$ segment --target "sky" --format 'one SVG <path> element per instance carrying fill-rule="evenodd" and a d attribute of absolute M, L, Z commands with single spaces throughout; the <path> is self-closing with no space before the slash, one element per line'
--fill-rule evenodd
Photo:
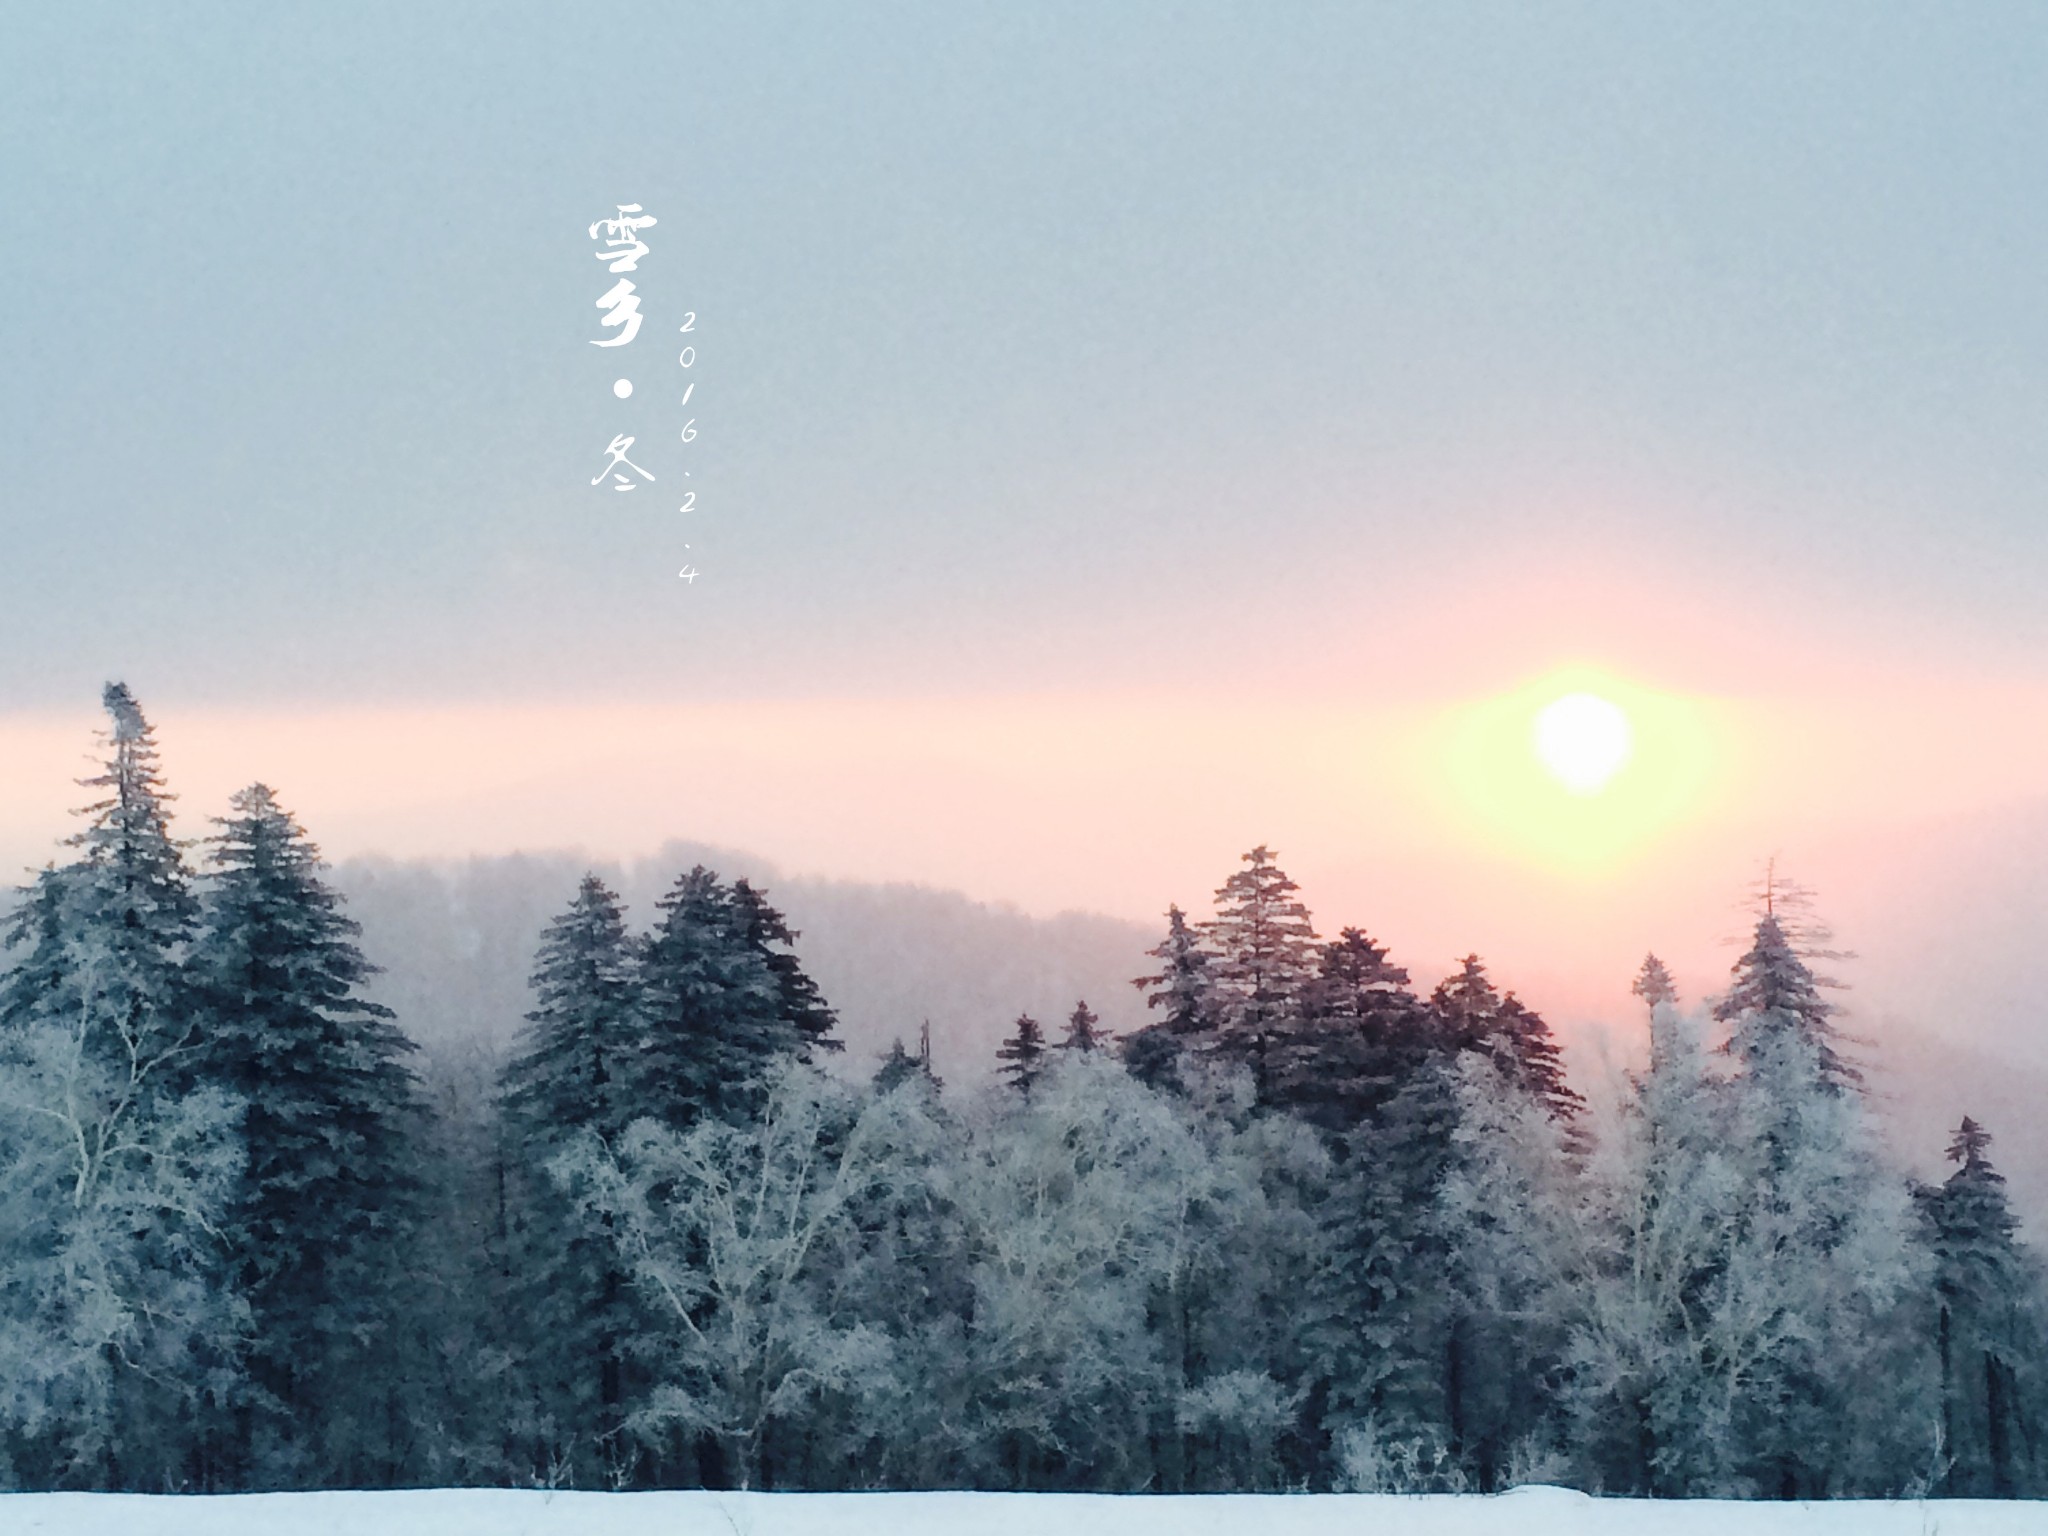
<path fill-rule="evenodd" d="M 611 5 L 8 7 L 0 45 L 0 868 L 39 864 L 66 830 L 103 680 L 124 677 L 153 714 L 193 834 L 242 781 L 268 779 L 335 856 L 575 845 L 626 856 L 679 836 L 753 848 L 791 870 L 939 883 L 1046 912 L 1199 906 L 1253 843 L 1271 843 L 1329 923 L 1361 921 L 1427 968 L 1477 946 L 1563 1015 L 1620 1016 L 1634 960 L 1655 943 L 1697 992 L 1724 975 L 1742 887 L 1772 853 L 1817 887 L 1888 993 L 1947 1028 L 1920 964 L 1935 933 L 1950 974 L 2006 968 L 1959 1005 L 1998 1048 L 2048 1055 L 2023 988 L 2048 896 L 2016 848 L 2048 850 L 2048 156 L 2048 35 L 2033 7 L 1546 5 Z M 1529 778 L 1521 716 L 1580 685 L 1632 702 L 1642 753 L 1596 805 Z M 586 228 L 629 201 L 659 218 L 635 273 L 647 324 L 627 348 L 593 349 L 607 273 Z M 621 432 L 657 481 L 628 496 L 591 483 Z"/>

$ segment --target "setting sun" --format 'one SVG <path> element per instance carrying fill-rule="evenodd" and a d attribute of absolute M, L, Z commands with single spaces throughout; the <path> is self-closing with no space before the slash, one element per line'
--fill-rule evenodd
<path fill-rule="evenodd" d="M 1660 838 L 1699 815 L 1719 782 L 1732 740 L 1731 725 L 1708 700 L 1659 690 L 1594 668 L 1574 666 L 1554 671 L 1499 694 L 1454 707 L 1440 715 L 1425 749 L 1428 775 L 1451 824 L 1494 854 L 1511 853 L 1555 872 L 1602 873 L 1647 852 Z"/>
<path fill-rule="evenodd" d="M 1633 750 L 1633 733 L 1627 716 L 1617 705 L 1593 693 L 1577 692 L 1556 699 L 1535 715 L 1532 744 L 1540 761 L 1561 784 L 1575 795 L 1588 796 L 1600 793 L 1628 762 Z"/>

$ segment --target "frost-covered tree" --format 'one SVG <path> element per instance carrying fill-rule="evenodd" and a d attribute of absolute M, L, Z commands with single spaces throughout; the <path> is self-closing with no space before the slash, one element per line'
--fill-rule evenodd
<path fill-rule="evenodd" d="M 1193 1043 L 1208 1036 L 1215 1024 L 1216 986 L 1209 953 L 1202 947 L 1202 939 L 1176 904 L 1168 908 L 1168 930 L 1161 943 L 1146 953 L 1161 964 L 1159 972 L 1134 979 L 1133 985 L 1146 994 L 1147 1006 L 1162 1017 L 1125 1037 L 1121 1049 L 1132 1074 L 1155 1087 L 1177 1084 L 1179 1058 Z"/>
<path fill-rule="evenodd" d="M 769 931 L 761 904 L 751 896 L 743 899 L 700 864 L 681 877 L 659 903 L 657 921 L 642 950 L 639 980 L 644 1037 L 635 1070 L 634 1114 L 650 1114 L 680 1129 L 707 1113 L 742 1120 L 758 1105 L 762 1080 L 783 1061 L 801 1057 L 815 1041 L 787 1010 L 797 992 L 788 972 L 775 969 L 759 935 Z"/>
<path fill-rule="evenodd" d="M 1933 1253 L 1942 1436 L 1947 1458 L 1942 1490 L 1952 1496 L 2009 1497 L 2022 1492 L 2038 1495 L 2041 1485 L 2023 1384 L 2036 1387 L 2044 1339 L 2039 1310 L 2039 1273 L 2017 1238 L 2003 1178 L 1988 1158 L 1991 1136 L 1971 1118 L 1964 1117 L 1946 1154 L 1958 1167 L 1942 1185 L 1916 1190 L 1926 1237 Z"/>
<path fill-rule="evenodd" d="M 221 1219 L 239 1172 L 238 1103 L 211 1088 L 167 1096 L 155 1084 L 175 1063 L 148 1050 L 177 1048 L 162 1031 L 141 1031 L 126 1062 L 111 1057 L 105 1042 L 124 1038 L 122 1022 L 96 1016 L 90 1009 L 128 1000 L 86 988 L 76 1015 L 43 1012 L 0 1034 L 0 1487 L 150 1488 L 185 1485 L 191 1471 L 188 1426 L 204 1394 L 233 1389 L 230 1361 L 247 1319 L 236 1297 L 219 1286 Z"/>
<path fill-rule="evenodd" d="M 402 1243 L 415 1224 L 419 1174 L 414 1143 L 422 1108 L 406 1058 L 414 1049 L 387 1009 L 362 995 L 373 970 L 356 943 L 360 931 L 322 877 L 318 850 L 267 787 L 258 783 L 233 796 L 231 816 L 217 820 L 193 973 L 204 1004 L 205 1042 L 195 1070 L 238 1100 L 244 1167 L 224 1222 L 229 1274 L 252 1313 L 245 1363 L 260 1400 L 262 1455 L 252 1472 L 266 1482 L 376 1481 L 392 1477 L 402 1456 L 400 1358 Z"/>
<path fill-rule="evenodd" d="M 1204 943 L 1214 957 L 1217 1015 L 1213 1048 L 1227 1060 L 1248 1066 L 1263 1100 L 1270 1090 L 1269 1047 L 1299 1007 L 1302 992 L 1313 974 L 1316 939 L 1308 909 L 1295 897 L 1299 888 L 1281 869 L 1263 844 L 1242 857 L 1247 867 L 1234 873 L 1215 894 L 1216 916 L 1202 927 Z"/>
<path fill-rule="evenodd" d="M 1700 1053 L 1697 1028 L 1668 1007 L 1658 1010 L 1656 1059 L 1593 1161 L 1589 1181 L 1603 1255 L 1574 1326 L 1574 1409 L 1585 1449 L 1615 1482 L 1661 1494 L 1778 1497 L 1893 1493 L 1931 1471 L 1933 1445 L 1930 1374 L 1911 1306 L 1925 1282 L 1902 1183 L 1887 1165 L 1863 1098 L 1832 1079 L 1813 1038 L 1790 1013 L 1735 1020 L 1746 1053 L 1719 1072 Z"/>
<path fill-rule="evenodd" d="M 643 1109 L 634 1099 L 641 1026 L 637 1011 L 639 981 L 636 952 L 619 899 L 596 874 L 587 874 L 568 908 L 542 934 L 531 980 L 534 1003 L 521 1049 L 506 1065 L 502 1091 L 507 1114 L 535 1138 L 564 1139 L 587 1128 L 610 1140 Z"/>
<path fill-rule="evenodd" d="M 907 1102 L 901 1093 L 866 1100 L 813 1069 L 791 1062 L 770 1073 L 758 1113 L 744 1123 L 704 1116 L 682 1133 L 649 1118 L 634 1123 L 614 1149 L 586 1134 L 556 1160 L 555 1171 L 585 1211 L 609 1220 L 633 1278 L 661 1322 L 659 1335 L 645 1340 L 657 1384 L 629 1421 L 676 1473 L 687 1452 L 694 1475 L 710 1485 L 777 1486 L 777 1468 L 768 1454 L 776 1429 L 803 1415 L 826 1396 L 880 1390 L 892 1369 L 890 1340 L 835 1291 L 825 1258 L 841 1246 L 857 1204 L 896 1176 L 883 1123 Z"/>
<path fill-rule="evenodd" d="M 1305 1131 L 1248 1117 L 1248 1094 L 1219 1118 L 1137 1082 L 1099 1054 L 1070 1053 L 1051 1067 L 1037 1094 L 990 1121 L 973 1148 L 961 1198 L 974 1237 L 973 1306 L 966 1365 L 980 1425 L 981 1475 L 1012 1487 L 1275 1486 L 1281 1481 L 1279 1446 L 1296 1421 L 1300 1390 L 1287 1365 L 1285 1313 L 1300 1285 L 1313 1226 L 1289 1207 L 1282 1170 L 1313 1180 L 1321 1155 Z"/>
<path fill-rule="evenodd" d="M 1107 1048 L 1111 1040 L 1110 1032 L 1100 1028 L 1100 1018 L 1089 1008 L 1084 1000 L 1078 1002 L 1068 1019 L 1065 1034 L 1058 1044 L 1060 1050 L 1090 1053 Z"/>
<path fill-rule="evenodd" d="M 1631 993 L 1642 1000 L 1646 1008 L 1653 1013 L 1660 1004 L 1676 1004 L 1678 1000 L 1676 984 L 1667 967 L 1654 953 L 1648 953 L 1631 987 Z"/>
<path fill-rule="evenodd" d="M 1442 1222 L 1452 1237 L 1447 1279 L 1456 1292 L 1445 1341 L 1446 1448 L 1481 1490 L 1496 1488 L 1515 1461 L 1563 1451 L 1552 1410 L 1551 1388 L 1565 1349 L 1565 1306 L 1583 1279 L 1585 1241 L 1574 1139 L 1551 1102 L 1515 1071 L 1514 1061 L 1467 1052 L 1452 1067 L 1457 1116 L 1452 1158 L 1439 1194 Z"/>
<path fill-rule="evenodd" d="M 608 1216 L 590 1217 L 574 1208 L 544 1172 L 550 1162 L 584 1135 L 615 1146 L 631 1120 L 652 1110 L 640 1099 L 638 1074 L 642 1034 L 638 957 L 619 899 L 595 874 L 585 876 L 572 903 L 544 932 L 532 976 L 533 1006 L 521 1050 L 505 1066 L 501 1087 L 502 1114 L 512 1146 L 510 1244 L 517 1270 L 511 1288 L 519 1315 L 519 1355 L 536 1399 L 535 1433 L 544 1459 L 595 1480 L 600 1468 L 618 1472 L 629 1455 L 619 1438 L 626 1410 L 626 1348 L 639 1319 Z"/>
<path fill-rule="evenodd" d="M 878 1093 L 884 1093 L 915 1077 L 920 1078 L 935 1092 L 944 1085 L 932 1067 L 929 1020 L 920 1026 L 917 1049 L 914 1053 L 906 1048 L 900 1036 L 894 1039 L 873 1079 L 873 1086 Z"/>
<path fill-rule="evenodd" d="M 202 1035 L 186 965 L 198 908 L 182 847 L 173 837 L 153 730 L 124 685 L 110 682 L 102 697 L 109 718 L 103 772 L 79 782 L 98 796 L 80 812 L 87 824 L 67 841 L 75 859 L 42 872 L 13 914 L 5 937 L 15 959 L 0 981 L 0 1030 L 34 1067 L 16 1086 L 48 1124 L 60 1124 L 74 1151 L 76 1201 L 63 1220 L 85 1220 L 76 1277 L 101 1263 L 138 1310 L 140 1335 L 107 1337 L 91 1427 L 60 1430 L 60 1458 L 68 1472 L 118 1484 L 136 1476 L 186 1477 L 185 1440 L 177 1418 L 190 1410 L 193 1385 L 222 1359 L 203 1350 L 227 1347 L 220 1328 L 154 1330 L 145 1276 L 159 1268 L 169 1284 L 201 1272 L 194 1267 L 211 1246 L 174 1222 L 139 1222 L 122 1237 L 88 1219 L 93 1212 L 122 1210 L 127 1195 L 108 1193 L 109 1205 L 92 1204 L 93 1191 L 127 1189 L 111 1170 L 134 1167 L 145 1185 L 156 1160 L 152 1148 L 166 1138 L 183 1150 L 163 1168 L 215 1168 L 232 1150 L 200 1148 L 193 1138 L 219 1131 L 223 1109 L 211 1099 L 185 1104 Z M 153 1370 L 141 1334 L 160 1340 L 176 1336 L 197 1350 L 183 1379 Z M 100 1239 L 126 1244 L 123 1252 L 98 1253 Z M 32 1084 L 58 1085 L 59 1106 Z M 196 1315 L 175 1304 L 166 1316 Z"/>
<path fill-rule="evenodd" d="M 1914 1412 L 1898 1412 L 1920 1392 L 1901 1353 L 1910 1334 L 1900 1311 L 1903 1298 L 1919 1293 L 1919 1250 L 1911 1241 L 1905 1183 L 1889 1168 L 1862 1095 L 1844 1090 L 1829 1058 L 1810 1034 L 1746 1015 L 1736 1021 L 1736 1037 L 1747 1042 L 1743 1069 L 1732 1083 L 1733 1112 L 1725 1132 L 1744 1155 L 1745 1196 L 1735 1240 L 1716 1280 L 1710 1326 L 1722 1330 L 1716 1348 L 1738 1476 L 1748 1488 L 1772 1496 L 1894 1490 L 1902 1468 L 1924 1459 L 1925 1436 Z"/>
<path fill-rule="evenodd" d="M 1782 1030 L 1795 1030 L 1805 1038 L 1821 1065 L 1821 1077 L 1833 1092 L 1847 1092 L 1862 1083 L 1862 1074 L 1843 1054 L 1841 1034 L 1835 1027 L 1836 1007 L 1821 994 L 1822 985 L 1838 985 L 1815 975 L 1778 912 L 1768 908 L 1758 920 L 1750 945 L 1736 964 L 1729 990 L 1714 1005 L 1714 1018 L 1730 1026 L 1729 1052 L 1749 1064 L 1764 1042 Z"/>
<path fill-rule="evenodd" d="M 102 1058 L 118 1082 L 124 1064 L 141 1058 L 155 1064 L 145 1093 L 171 1091 L 168 1080 L 199 1045 L 198 1021 L 188 993 L 185 962 L 199 909 L 182 847 L 170 834 L 168 811 L 172 797 L 164 787 L 153 731 L 124 684 L 109 683 L 102 698 L 111 723 L 102 739 L 107 753 L 102 773 L 79 782 L 101 796 L 80 811 L 88 824 L 66 842 L 78 854 L 70 865 L 45 870 L 17 908 L 7 934 L 8 946 L 22 952 L 0 985 L 0 1024 L 24 1027 L 36 1021 L 91 1022 L 87 1049 Z"/>
<path fill-rule="evenodd" d="M 1727 1085 L 1710 1076 L 1695 1021 L 1664 1000 L 1653 1006 L 1651 1067 L 1626 1085 L 1603 1125 L 1585 1175 L 1587 1252 L 1585 1273 L 1561 1310 L 1570 1330 L 1565 1405 L 1576 1456 L 1589 1483 L 1619 1492 L 1671 1497 L 1729 1491 L 1731 1478 L 1725 1429 L 1728 1390 L 1711 1330 L 1725 1257 L 1741 1235 L 1741 1205 L 1748 1188 L 1740 1150 L 1726 1141 Z"/>
<path fill-rule="evenodd" d="M 862 1111 L 864 1156 L 883 1171 L 850 1200 L 844 1220 L 833 1223 L 815 1267 L 836 1316 L 856 1321 L 889 1341 L 889 1366 L 820 1394 L 810 1410 L 769 1440 L 784 1485 L 929 1488 L 960 1486 L 973 1453 L 975 1415 L 965 1339 L 972 1311 L 970 1227 L 960 1197 L 967 1156 L 967 1129 L 942 1103 L 939 1081 L 927 1070 L 928 1049 L 904 1053 L 910 1069 L 892 1087 L 877 1086 Z"/>

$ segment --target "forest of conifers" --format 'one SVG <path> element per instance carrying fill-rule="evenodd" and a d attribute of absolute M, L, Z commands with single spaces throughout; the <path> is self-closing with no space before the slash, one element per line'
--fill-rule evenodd
<path fill-rule="evenodd" d="M 481 1107 L 445 1089 L 364 984 L 374 972 L 306 834 L 265 786 L 243 790 L 203 841 L 174 838 L 152 732 L 126 688 L 109 685 L 105 763 L 78 831 L 11 909 L 0 978 L 0 1487 L 203 1491 L 446 1484 L 807 1489 L 1486 1490 L 1529 1480 L 1664 1497 L 2048 1494 L 2042 1272 L 2019 1241 L 1984 1127 L 1961 1122 L 1942 1184 L 1913 1184 L 1894 1167 L 1813 960 L 1825 943 L 1805 907 L 1768 891 L 1725 993 L 1690 1009 L 1653 956 L 1635 981 L 1651 1039 L 1646 1068 L 1590 1099 L 1570 1087 L 1548 1025 L 1471 959 L 1426 991 L 1356 927 L 1325 940 L 1267 849 L 1250 852 L 1201 921 L 1173 909 L 1145 977 L 1148 1027 L 1111 1039 L 1083 1002 L 1064 1020 L 1018 1019 L 986 1086 L 944 1088 L 919 1048 L 854 1064 L 766 893 L 699 867 L 682 873 L 641 932 L 594 875 L 570 892 L 535 954 L 527 1032 Z"/>

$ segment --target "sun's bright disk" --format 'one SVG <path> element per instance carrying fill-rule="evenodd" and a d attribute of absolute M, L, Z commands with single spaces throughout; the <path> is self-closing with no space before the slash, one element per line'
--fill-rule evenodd
<path fill-rule="evenodd" d="M 1536 714 L 1532 739 L 1537 757 L 1554 777 L 1573 794 L 1583 796 L 1597 795 L 1628 762 L 1633 750 L 1633 735 L 1627 715 L 1615 704 L 1592 693 L 1575 692 L 1556 699 Z"/>

